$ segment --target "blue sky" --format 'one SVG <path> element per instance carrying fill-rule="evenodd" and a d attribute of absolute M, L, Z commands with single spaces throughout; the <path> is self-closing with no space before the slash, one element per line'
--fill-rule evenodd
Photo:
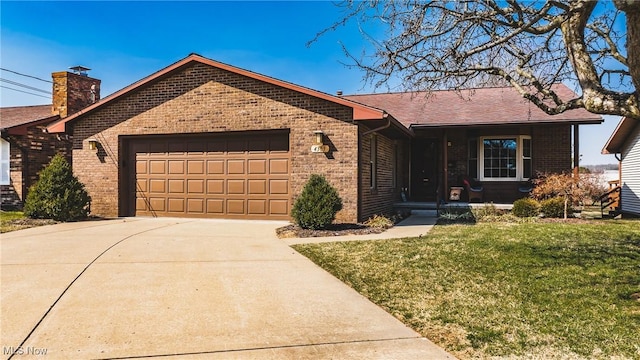
<path fill-rule="evenodd" d="M 0 63 L 2 68 L 49 80 L 51 72 L 67 70 L 70 66 L 81 65 L 91 68 L 89 75 L 102 80 L 101 97 L 106 96 L 192 53 L 328 93 L 341 90 L 346 94 L 371 92 L 375 90 L 362 81 L 362 71 L 341 64 L 349 61 L 342 51 L 341 42 L 352 52 L 358 54 L 367 46 L 360 33 L 357 24 L 352 23 L 326 34 L 310 46 L 305 45 L 319 32 L 341 18 L 342 10 L 329 1 L 193 2 L 128 2 L 122 1 L 100 2 L 12 2 L 2 1 L 0 5 L 1 27 Z M 604 125 L 581 127 L 581 150 L 583 164 L 616 163 L 614 157 L 599 155 L 600 151 L 620 118 L 607 116 Z M 32 92 L 43 97 L 0 88 L 0 106 L 13 106 L 46 104 L 51 102 L 47 94 L 22 88 L 3 82 L 2 85 Z M 0 77 L 47 91 L 51 91 L 51 84 L 2 71 Z M 374 29 L 367 29 L 368 35 L 379 36 Z"/>

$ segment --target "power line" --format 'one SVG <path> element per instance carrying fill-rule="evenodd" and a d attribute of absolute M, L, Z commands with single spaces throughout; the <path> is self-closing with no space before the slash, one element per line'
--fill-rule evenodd
<path fill-rule="evenodd" d="M 3 68 L 0 68 L 0 70 L 10 72 L 18 75 L 35 79 L 41 81 L 49 83 L 53 83 L 52 81 L 29 75 L 20 73 L 15 71 Z"/>
<path fill-rule="evenodd" d="M 51 97 L 38 94 L 25 91 L 1 85 L 0 84 L 0 88 L 3 88 L 11 90 L 28 94 L 45 98 L 50 99 L 50 98 Z"/>
<path fill-rule="evenodd" d="M 34 87 L 21 83 L 6 79 L 0 78 L 0 81 L 3 82 L 9 83 L 9 84 L 22 87 L 33 91 L 36 91 L 50 95 L 51 95 L 51 92 Z"/>

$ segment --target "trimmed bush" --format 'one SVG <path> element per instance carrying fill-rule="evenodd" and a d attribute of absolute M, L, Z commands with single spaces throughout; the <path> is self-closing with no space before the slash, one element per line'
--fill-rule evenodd
<path fill-rule="evenodd" d="M 301 228 L 317 230 L 325 228 L 333 222 L 338 211 L 342 210 L 342 201 L 338 194 L 337 190 L 330 185 L 322 175 L 313 174 L 305 185 L 300 195 L 296 200 L 292 209 L 291 215 L 294 220 Z"/>
<path fill-rule="evenodd" d="M 30 187 L 28 195 L 25 202 L 24 210 L 24 214 L 29 217 L 34 218 L 53 219 L 59 221 L 71 221 L 85 218 L 89 215 L 91 199 L 82 183 L 73 175 L 71 167 L 64 157 L 58 154 L 51 161 L 40 173 L 39 179 L 34 185 Z"/>
<path fill-rule="evenodd" d="M 561 218 L 565 217 L 565 199 L 561 197 L 556 197 L 544 200 L 540 203 L 540 209 L 544 216 L 548 218 Z M 567 215 L 572 214 L 573 210 L 570 204 L 567 204 Z"/>
<path fill-rule="evenodd" d="M 528 198 L 524 198 L 522 199 L 516 200 L 513 204 L 512 214 L 518 217 L 524 218 L 527 217 L 534 217 L 538 215 L 540 210 L 540 204 L 536 200 Z"/>

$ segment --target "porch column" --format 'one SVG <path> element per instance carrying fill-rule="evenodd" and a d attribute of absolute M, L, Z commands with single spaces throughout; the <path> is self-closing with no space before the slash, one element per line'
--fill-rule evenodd
<path fill-rule="evenodd" d="M 443 140 L 442 144 L 443 148 L 443 181 L 442 198 L 446 203 L 449 197 L 448 190 L 449 189 L 448 184 L 448 141 L 447 132 L 445 129 L 443 132 Z"/>
<path fill-rule="evenodd" d="M 579 125 L 574 123 L 573 128 L 573 133 L 574 137 L 573 141 L 574 145 L 573 152 L 573 159 L 574 157 L 573 163 L 574 167 L 573 170 L 573 174 L 575 179 L 578 179 L 579 173 L 580 160 L 579 139 Z"/>

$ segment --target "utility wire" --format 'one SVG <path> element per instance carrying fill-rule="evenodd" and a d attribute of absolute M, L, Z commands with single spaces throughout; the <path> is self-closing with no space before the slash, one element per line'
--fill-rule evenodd
<path fill-rule="evenodd" d="M 20 73 L 15 71 L 3 68 L 0 68 L 0 70 L 10 72 L 18 75 L 35 79 L 45 82 L 49 83 L 53 83 L 52 81 L 48 80 L 25 74 Z"/>
<path fill-rule="evenodd" d="M 2 88 L 15 91 L 24 93 L 28 94 L 45 98 L 50 99 L 50 98 L 51 97 L 38 94 L 25 91 L 1 85 L 0 84 L 0 88 Z"/>
<path fill-rule="evenodd" d="M 9 84 L 21 87 L 34 91 L 36 91 L 50 95 L 51 95 L 51 92 L 34 87 L 21 83 L 6 79 L 0 78 L 0 81 L 3 82 L 9 83 Z"/>

